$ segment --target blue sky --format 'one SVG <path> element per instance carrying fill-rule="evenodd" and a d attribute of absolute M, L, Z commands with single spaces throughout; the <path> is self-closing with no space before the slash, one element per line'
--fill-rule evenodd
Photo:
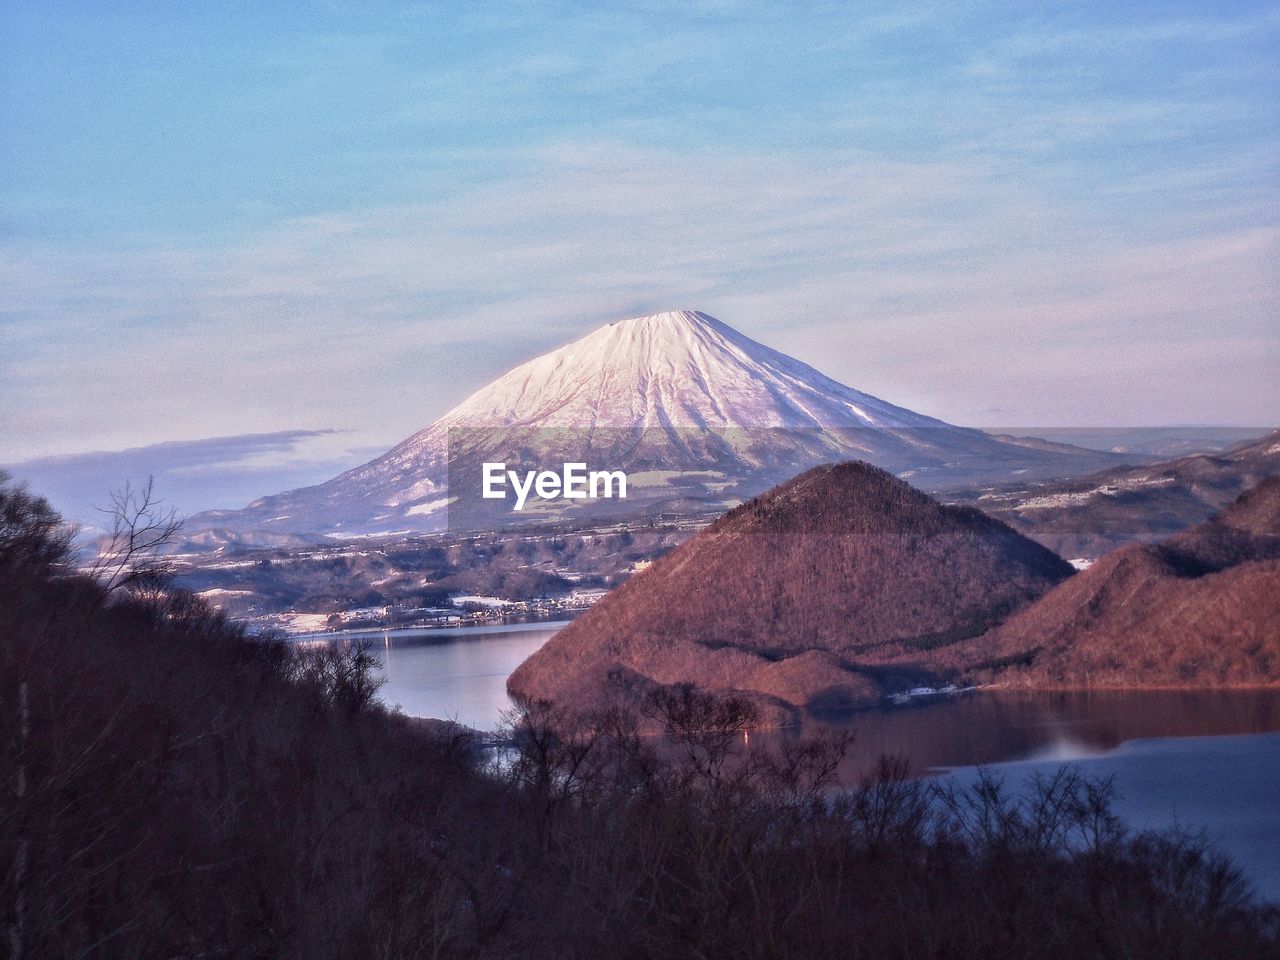
<path fill-rule="evenodd" d="M 513 364 L 611 319 L 679 306 L 701 309 L 847 383 L 923 412 L 973 426 L 1280 423 L 1280 7 L 1275 4 L 736 4 L 63 3 L 14 1 L 0 11 L 0 462 L 251 433 L 297 437 L 296 464 L 320 470 L 401 439 Z"/>

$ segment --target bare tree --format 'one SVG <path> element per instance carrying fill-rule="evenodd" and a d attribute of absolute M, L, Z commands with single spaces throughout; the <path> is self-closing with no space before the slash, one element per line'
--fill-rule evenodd
<path fill-rule="evenodd" d="M 25 484 L 15 484 L 7 472 L 0 470 L 0 576 L 9 577 L 16 570 L 43 572 L 65 564 L 70 554 L 73 530 L 44 499 L 29 492 Z"/>
<path fill-rule="evenodd" d="M 31 494 L 24 484 L 12 484 L 9 474 L 0 469 L 0 609 L 14 609 L 22 577 L 66 571 L 73 531 L 43 498 Z M 15 717 L 5 716 L 6 740 L 2 741 L 16 760 L 12 772 L 12 804 L 19 811 L 29 802 L 29 773 L 27 764 L 31 735 L 30 698 L 28 682 L 15 648 L 6 633 L 13 628 L 9 617 L 0 618 L 0 676 L 5 684 L 13 682 Z M 27 877 L 31 842 L 26 830 L 18 829 L 14 842 L 8 880 L 12 888 L 6 939 L 11 957 L 23 957 L 29 904 Z M 8 690 L 0 687 L 0 705 L 8 701 Z"/>
<path fill-rule="evenodd" d="M 172 578 L 172 564 L 163 558 L 163 550 L 181 528 L 182 522 L 174 509 L 163 509 L 163 502 L 155 495 L 153 478 L 149 477 L 144 485 L 136 488 L 129 484 L 111 494 L 111 506 L 99 509 L 110 519 L 110 532 L 102 543 L 89 571 L 109 595 L 118 591 L 152 594 L 162 591 Z"/>
<path fill-rule="evenodd" d="M 322 694 L 327 702 L 353 715 L 370 708 L 375 701 L 378 691 L 386 681 L 376 673 L 381 666 L 381 660 L 372 653 L 372 642 L 366 638 L 340 645 L 325 644 L 314 650 L 299 651 L 296 655 L 297 676 Z"/>
<path fill-rule="evenodd" d="M 687 767 L 709 785 L 720 784 L 727 763 L 732 756 L 734 747 L 744 739 L 744 734 L 758 723 L 759 713 L 755 705 L 744 698 L 735 696 L 719 696 L 699 689 L 693 684 L 686 683 L 652 689 L 640 708 L 647 718 L 658 723 L 671 743 L 679 748 Z"/>

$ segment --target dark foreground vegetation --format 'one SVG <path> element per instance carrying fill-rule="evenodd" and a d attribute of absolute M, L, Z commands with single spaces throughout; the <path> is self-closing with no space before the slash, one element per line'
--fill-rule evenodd
<path fill-rule="evenodd" d="M 511 747 L 496 762 L 461 731 L 416 723 L 381 709 L 362 649 L 297 655 L 280 643 L 251 640 L 199 603 L 147 577 L 114 577 L 108 585 L 68 571 L 66 540 L 48 507 L 18 490 L 0 487 L 0 953 L 12 957 L 610 957 L 1027 957 L 1254 957 L 1278 955 L 1276 912 L 1255 906 L 1236 870 L 1192 837 L 1128 832 L 1109 811 L 1107 789 L 1064 772 L 1018 802 L 993 781 L 955 793 L 910 778 L 888 760 L 848 791 L 829 789 L 842 740 L 798 741 L 771 758 L 734 753 L 753 708 L 679 687 L 652 696 L 639 717 L 613 711 L 568 728 L 555 707 L 538 703 L 511 718 Z M 665 739 L 639 735 L 644 723 L 665 727 Z"/>

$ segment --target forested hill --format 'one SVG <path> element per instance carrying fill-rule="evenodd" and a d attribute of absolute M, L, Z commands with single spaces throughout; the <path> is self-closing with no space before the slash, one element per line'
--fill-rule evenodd
<path fill-rule="evenodd" d="M 665 722 L 668 749 L 634 735 L 634 722 L 616 712 L 576 727 L 544 707 L 513 718 L 504 763 L 492 766 L 468 734 L 391 715 L 375 702 L 368 652 L 357 647 L 299 653 L 277 643 L 249 638 L 195 600 L 151 579 L 117 591 L 72 572 L 58 520 L 38 499 L 0 483 L 0 941 L 13 960 L 80 958 L 553 958 L 732 957 L 755 958 L 1023 957 L 1075 959 L 1084 944 L 1099 955 L 1246 958 L 1276 955 L 1275 911 L 1255 906 L 1233 867 L 1185 836 L 1129 833 L 1109 812 L 1106 788 L 1064 773 L 1020 806 L 994 785 L 950 795 L 888 763 L 829 802 L 818 802 L 843 747 L 839 739 L 808 740 L 747 765 L 728 751 L 754 719 L 750 705 L 683 690 L 645 705 Z"/>
<path fill-rule="evenodd" d="M 512 675 L 509 686 L 518 696 L 598 704 L 621 690 L 641 691 L 651 684 L 687 681 L 713 691 L 751 691 L 790 707 L 843 707 L 878 700 L 887 691 L 876 668 L 894 651 L 917 651 L 982 633 L 1072 574 L 1072 567 L 1055 554 L 974 508 L 946 506 L 881 469 L 859 461 L 814 468 L 742 505 L 620 587 L 555 636 Z"/>
<path fill-rule="evenodd" d="M 1273 477 L 1238 498 L 1211 520 L 1154 545 L 1130 545 L 1117 549 L 983 637 L 953 647 L 943 656 L 972 679 L 1036 687 L 1190 687 L 1272 685 L 1280 683 L 1280 477 Z"/>

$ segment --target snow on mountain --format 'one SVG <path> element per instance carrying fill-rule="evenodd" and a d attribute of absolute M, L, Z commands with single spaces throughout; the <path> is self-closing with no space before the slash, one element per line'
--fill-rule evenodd
<path fill-rule="evenodd" d="M 1029 469 L 1074 472 L 1081 456 L 1097 467 L 1100 456 L 1065 446 L 994 437 L 913 412 L 834 381 L 808 365 L 754 341 L 704 312 L 675 311 L 608 323 L 580 339 L 516 367 L 380 457 L 320 485 L 260 499 L 241 511 L 213 511 L 192 519 L 199 526 L 340 532 L 440 528 L 460 499 L 478 495 L 479 463 L 485 459 L 514 459 L 554 468 L 566 460 L 586 460 L 592 468 L 630 470 L 662 479 L 639 498 L 687 508 L 711 491 L 722 501 L 753 494 L 818 462 L 862 458 L 928 485 Z"/>
<path fill-rule="evenodd" d="M 853 424 L 884 428 L 943 425 L 938 421 L 895 406 L 831 380 L 809 366 L 750 339 L 705 313 L 677 311 L 610 323 L 583 338 L 526 363 L 482 389 L 407 444 L 428 436 L 436 426 L 457 424 L 612 427 L 628 428 L 673 425 L 694 428 L 771 428 L 838 427 Z"/>

